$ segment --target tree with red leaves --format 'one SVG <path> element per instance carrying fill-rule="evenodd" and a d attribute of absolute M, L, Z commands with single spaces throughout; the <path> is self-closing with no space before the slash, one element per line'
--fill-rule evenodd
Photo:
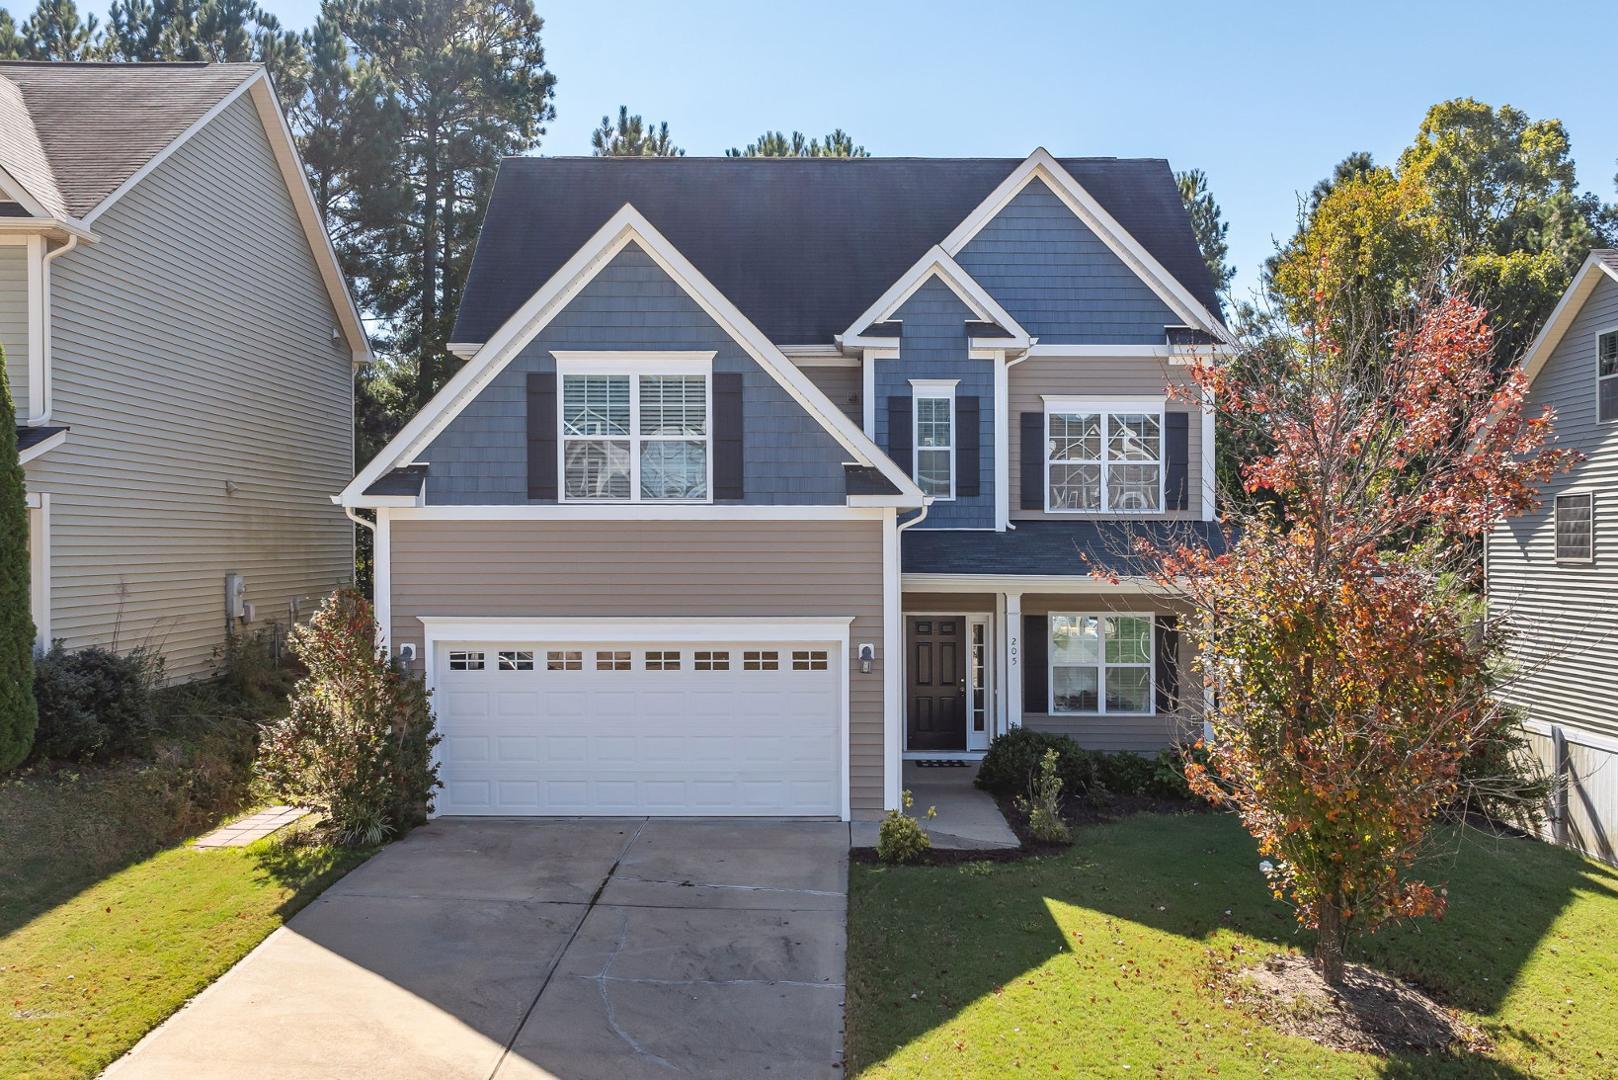
<path fill-rule="evenodd" d="M 1207 764 L 1187 766 L 1192 790 L 1234 810 L 1258 841 L 1273 894 L 1292 903 L 1302 924 L 1317 930 L 1316 960 L 1328 985 L 1341 982 L 1348 933 L 1406 917 L 1443 914 L 1446 894 L 1411 873 L 1434 819 L 1460 793 L 1462 762 L 1501 727 L 1493 696 L 1501 632 L 1489 622 L 1475 592 L 1475 541 L 1497 518 L 1524 513 L 1537 503 L 1536 483 L 1571 465 L 1574 455 L 1550 448 L 1552 414 L 1524 415 L 1525 382 L 1519 372 L 1500 380 L 1491 370 L 1492 339 L 1484 311 L 1454 297 L 1427 303 L 1409 330 L 1345 344 L 1315 326 L 1270 336 L 1232 364 L 1199 363 L 1193 373 L 1197 391 L 1213 396 L 1226 431 L 1244 430 L 1266 449 L 1241 469 L 1247 497 L 1224 519 L 1232 540 L 1220 554 L 1188 547 L 1149 549 L 1160 583 L 1186 596 L 1199 613 L 1186 627 L 1199 647 L 1197 665 L 1211 693 Z"/>

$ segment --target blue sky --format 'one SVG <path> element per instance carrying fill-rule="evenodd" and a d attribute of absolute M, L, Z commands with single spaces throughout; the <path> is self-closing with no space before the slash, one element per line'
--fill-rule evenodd
<path fill-rule="evenodd" d="M 1432 102 L 1465 95 L 1562 119 L 1570 129 L 1581 187 L 1613 201 L 1618 154 L 1618 93 L 1611 73 L 1618 12 L 1612 0 L 1566 0 L 1537 14 L 1519 0 L 1363 0 L 1353 3 L 936 2 L 551 2 L 538 0 L 549 66 L 557 76 L 557 116 L 539 150 L 546 154 L 588 154 L 590 131 L 622 102 L 651 120 L 668 120 L 676 143 L 692 154 L 717 154 L 775 128 L 820 134 L 840 125 L 876 155 L 1022 156 L 1040 144 L 1058 155 L 1166 156 L 1176 169 L 1203 168 L 1228 219 L 1240 296 L 1256 285 L 1258 266 L 1295 224 L 1298 198 L 1350 150 L 1367 149 L 1390 164 Z M 266 0 L 288 25 L 310 22 L 319 0 Z"/>

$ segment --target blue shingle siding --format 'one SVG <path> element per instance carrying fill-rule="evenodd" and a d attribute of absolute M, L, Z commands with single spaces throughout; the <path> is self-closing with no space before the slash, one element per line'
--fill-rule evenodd
<path fill-rule="evenodd" d="M 899 360 L 877 361 L 875 377 L 877 441 L 884 450 L 889 449 L 887 400 L 894 395 L 911 396 L 910 379 L 958 379 L 956 397 L 977 396 L 980 401 L 979 497 L 935 503 L 920 528 L 994 528 L 994 392 L 993 361 L 968 359 L 965 321 L 974 316 L 944 283 L 935 278 L 923 285 L 895 314 L 903 323 Z M 898 463 L 908 471 L 913 463 L 908 460 Z"/>
<path fill-rule="evenodd" d="M 1162 344 L 1165 325 L 1184 322 L 1041 181 L 1035 178 L 956 255 L 957 262 L 1043 344 Z"/>
<path fill-rule="evenodd" d="M 594 278 L 448 426 L 420 456 L 430 462 L 428 501 L 432 504 L 527 504 L 526 375 L 556 370 L 551 350 L 714 350 L 713 371 L 742 373 L 745 429 L 744 486 L 746 504 L 835 504 L 844 502 L 844 449 L 672 279 L 633 243 Z"/>

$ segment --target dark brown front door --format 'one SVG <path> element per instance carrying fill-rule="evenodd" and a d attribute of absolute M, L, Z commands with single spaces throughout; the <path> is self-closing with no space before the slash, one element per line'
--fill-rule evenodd
<path fill-rule="evenodd" d="M 966 749 L 965 618 L 952 616 L 936 617 L 923 616 L 907 618 L 908 662 L 908 736 L 907 747 L 911 750 L 957 751 Z"/>

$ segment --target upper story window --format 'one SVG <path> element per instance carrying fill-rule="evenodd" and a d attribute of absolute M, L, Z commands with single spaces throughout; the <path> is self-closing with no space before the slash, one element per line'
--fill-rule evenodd
<path fill-rule="evenodd" d="M 1153 712 L 1154 617 L 1148 615 L 1083 614 L 1050 614 L 1049 619 L 1050 706 L 1052 713 L 1142 714 Z"/>
<path fill-rule="evenodd" d="M 955 382 L 936 384 L 913 380 L 913 452 L 912 475 L 923 494 L 942 500 L 952 500 L 955 493 Z"/>
<path fill-rule="evenodd" d="M 561 411 L 563 495 L 564 501 L 673 501 L 700 502 L 709 501 L 711 448 L 709 381 L 707 373 L 678 372 L 616 373 L 592 371 L 562 374 Z"/>
<path fill-rule="evenodd" d="M 1102 513 L 1153 513 L 1163 508 L 1163 413 L 1161 403 L 1118 403 L 1046 401 L 1046 511 L 1051 512 Z"/>
<path fill-rule="evenodd" d="M 1594 562 L 1593 492 L 1581 492 L 1556 495 L 1554 519 L 1556 560 L 1560 563 L 1576 563 L 1589 564 Z"/>
<path fill-rule="evenodd" d="M 1597 352 L 1598 382 L 1597 386 L 1598 420 L 1604 422 L 1618 419 L 1618 329 L 1600 334 L 1597 339 Z"/>

